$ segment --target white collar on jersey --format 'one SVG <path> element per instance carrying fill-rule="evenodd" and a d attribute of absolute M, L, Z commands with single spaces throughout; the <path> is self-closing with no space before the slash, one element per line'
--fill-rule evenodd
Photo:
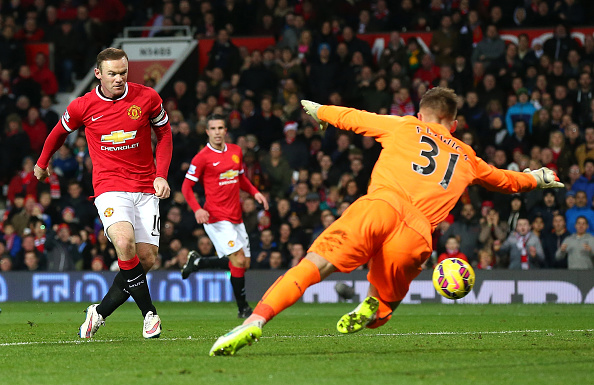
<path fill-rule="evenodd" d="M 97 86 L 95 90 L 98 97 L 103 100 L 106 101 L 115 101 L 124 99 L 127 95 L 128 91 L 128 85 L 126 82 L 125 86 L 125 90 L 121 97 L 120 97 L 117 99 L 111 99 L 104 97 L 100 91 L 100 85 Z"/>
<path fill-rule="evenodd" d="M 228 150 L 226 143 L 224 148 L 221 152 L 221 150 L 218 150 L 211 146 L 210 143 L 207 143 L 207 147 L 213 151 L 218 153 L 222 153 L 227 151 L 227 148 Z"/>

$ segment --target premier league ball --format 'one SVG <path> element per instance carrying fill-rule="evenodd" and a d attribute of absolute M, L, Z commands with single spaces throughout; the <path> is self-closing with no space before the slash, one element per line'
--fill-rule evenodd
<path fill-rule="evenodd" d="M 471 290 L 475 282 L 475 274 L 471 266 L 464 260 L 457 258 L 450 258 L 442 261 L 435 267 L 433 275 L 433 283 L 437 292 L 448 299 L 460 299 L 467 295 Z"/>

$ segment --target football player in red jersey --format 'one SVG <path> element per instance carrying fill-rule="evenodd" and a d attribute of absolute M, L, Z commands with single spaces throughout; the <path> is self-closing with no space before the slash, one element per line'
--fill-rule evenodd
<path fill-rule="evenodd" d="M 202 224 L 213 244 L 219 258 L 228 257 L 231 274 L 231 281 L 238 308 L 238 318 L 246 318 L 253 313 L 246 300 L 244 272 L 250 265 L 250 250 L 248 234 L 243 223 L 239 192 L 240 188 L 249 193 L 268 211 L 268 202 L 264 195 L 258 191 L 244 174 L 242 150 L 238 145 L 225 143 L 226 127 L 225 118 L 220 115 L 211 115 L 208 119 L 206 132 L 209 139 L 207 144 L 192 160 L 182 186 L 182 193 L 195 215 L 197 223 Z M 182 276 L 186 278 L 193 271 L 206 267 L 207 259 L 199 258 L 197 252 L 193 251 L 189 254 L 188 262 L 182 271 Z M 201 207 L 193 193 L 193 187 L 200 180 L 204 187 L 206 200 L 204 208 Z"/>
<path fill-rule="evenodd" d="M 170 196 L 170 188 L 166 180 L 172 152 L 172 135 L 170 125 L 160 97 L 153 89 L 137 84 L 127 82 L 128 70 L 128 59 L 125 51 L 109 47 L 98 54 L 95 75 L 101 83 L 95 89 L 71 102 L 61 118 L 49 135 L 34 170 L 35 175 L 40 181 L 49 176 L 49 160 L 65 141 L 67 135 L 83 126 L 93 164 L 93 183 L 96 205 L 107 236 L 114 245 L 117 253 L 120 270 L 108 292 L 100 304 L 93 304 L 88 307 L 85 322 L 80 326 L 79 334 L 81 338 L 91 338 L 107 317 L 132 295 L 144 318 L 143 333 L 144 338 L 160 337 L 161 323 L 152 302 L 145 273 L 151 268 L 157 256 L 160 231 L 159 200 Z M 157 140 L 155 165 L 151 143 L 151 130 L 155 132 Z"/>

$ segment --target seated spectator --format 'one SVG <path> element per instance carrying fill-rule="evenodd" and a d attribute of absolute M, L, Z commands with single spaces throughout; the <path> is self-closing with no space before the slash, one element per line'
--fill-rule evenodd
<path fill-rule="evenodd" d="M 569 233 L 573 234 L 577 231 L 575 226 L 577 218 L 581 216 L 585 217 L 588 222 L 594 223 L 594 210 L 587 205 L 587 197 L 586 192 L 582 191 L 576 191 L 575 194 L 575 205 L 567 210 L 565 214 L 567 226 Z M 594 229 L 587 228 L 591 234 L 594 234 Z"/>
<path fill-rule="evenodd" d="M 303 244 L 299 243 L 294 243 L 290 248 L 291 259 L 290 263 L 290 267 L 293 267 L 297 265 L 305 256 L 306 252 L 304 247 Z"/>
<path fill-rule="evenodd" d="M 587 232 L 589 225 L 588 219 L 583 216 L 579 216 L 577 219 L 575 224 L 576 232 L 565 239 L 555 254 L 556 261 L 567 259 L 567 268 L 571 270 L 579 270 L 594 269 L 594 236 Z"/>
<path fill-rule="evenodd" d="M 544 232 L 541 239 L 545 256 L 545 267 L 550 268 L 567 268 L 567 260 L 557 260 L 555 256 L 559 247 L 563 242 L 570 235 L 566 228 L 566 224 L 565 217 L 560 214 L 556 214 L 553 218 L 552 224 L 553 222 L 552 230 L 548 232 Z"/>
<path fill-rule="evenodd" d="M 269 264 L 268 268 L 272 270 L 276 270 L 284 268 L 283 267 L 283 261 L 281 252 L 278 250 L 274 250 L 270 253 L 269 260 Z"/>
<path fill-rule="evenodd" d="M 479 259 L 476 268 L 482 270 L 491 270 L 495 267 L 496 261 L 492 250 L 483 248 L 484 249 L 479 250 L 478 255 Z"/>
<path fill-rule="evenodd" d="M 458 258 L 468 262 L 468 258 L 464 254 L 460 252 L 460 243 L 457 237 L 452 235 L 447 238 L 445 243 L 445 247 L 446 251 L 440 255 L 437 260 L 437 264 L 441 263 L 444 260 L 450 258 Z"/>
<path fill-rule="evenodd" d="M 46 242 L 47 258 L 47 271 L 68 271 L 81 270 L 83 262 L 82 257 L 77 246 L 71 238 L 71 231 L 68 224 L 62 223 L 57 228 L 55 237 L 49 237 Z"/>
<path fill-rule="evenodd" d="M 504 42 L 499 35 L 496 26 L 491 24 L 486 27 L 486 32 L 484 37 L 475 47 L 472 54 L 472 62 L 474 63 L 478 61 L 482 62 L 487 69 L 491 62 L 499 57 L 503 56 L 506 47 Z"/>
<path fill-rule="evenodd" d="M 253 259 L 251 264 L 251 268 L 260 269 L 266 269 L 270 267 L 269 260 L 272 251 L 277 249 L 277 245 L 274 239 L 274 235 L 271 229 L 266 229 L 260 232 L 260 242 L 252 247 Z"/>
<path fill-rule="evenodd" d="M 508 269 L 525 270 L 538 268 L 544 266 L 544 254 L 540 240 L 535 234 L 530 231 L 530 224 L 527 217 L 523 217 L 518 219 L 515 231 L 511 233 L 504 243 L 499 247 L 496 246 L 495 251 L 501 255 L 504 260 L 509 261 Z"/>
<path fill-rule="evenodd" d="M 499 213 L 495 208 L 490 207 L 485 218 L 481 218 L 480 222 L 481 230 L 478 238 L 484 249 L 492 249 L 493 245 L 495 241 L 503 242 L 506 238 L 508 233 L 508 225 L 505 221 L 501 221 Z"/>
<path fill-rule="evenodd" d="M 518 120 L 523 120 L 528 128 L 528 133 L 532 135 L 533 129 L 533 116 L 537 110 L 531 102 L 530 104 L 529 95 L 529 91 L 525 88 L 520 88 L 517 92 L 518 102 L 508 109 L 506 116 L 506 124 L 509 134 L 512 135 L 515 124 Z"/>
<path fill-rule="evenodd" d="M 52 98 L 57 94 L 59 88 L 57 79 L 55 74 L 49 67 L 48 59 L 46 55 L 42 52 L 38 52 L 35 57 L 35 65 L 31 67 L 32 79 L 38 83 L 39 83 L 44 94 Z M 52 125 L 50 128 L 54 127 Z"/>
<path fill-rule="evenodd" d="M 37 196 L 37 191 L 38 181 L 33 172 L 34 162 L 31 157 L 25 157 L 22 162 L 22 168 L 10 181 L 7 192 L 7 198 L 10 203 L 14 205 L 15 194 L 20 193 L 26 195 L 30 195 Z"/>
<path fill-rule="evenodd" d="M 479 246 L 479 241 L 480 227 L 477 220 L 475 218 L 475 210 L 471 203 L 465 203 L 461 211 L 460 217 L 453 222 L 441 238 L 440 243 L 444 245 L 450 236 L 456 236 L 460 241 L 460 252 L 466 256 L 469 262 L 477 261 L 477 253 Z"/>

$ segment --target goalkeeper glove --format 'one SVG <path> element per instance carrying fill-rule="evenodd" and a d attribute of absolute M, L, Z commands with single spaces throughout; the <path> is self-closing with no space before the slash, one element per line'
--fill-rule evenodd
<path fill-rule="evenodd" d="M 318 110 L 321 105 L 317 103 L 310 101 L 306 100 L 302 100 L 301 103 L 306 113 L 312 117 L 319 125 L 320 129 L 323 131 L 327 128 L 328 124 L 328 123 L 318 118 L 317 113 Z"/>
<path fill-rule="evenodd" d="M 531 170 L 527 168 L 522 172 L 531 174 L 537 181 L 537 188 L 559 188 L 564 187 L 564 184 L 560 182 L 558 177 L 553 171 L 546 167 L 542 167 L 536 170 Z"/>

